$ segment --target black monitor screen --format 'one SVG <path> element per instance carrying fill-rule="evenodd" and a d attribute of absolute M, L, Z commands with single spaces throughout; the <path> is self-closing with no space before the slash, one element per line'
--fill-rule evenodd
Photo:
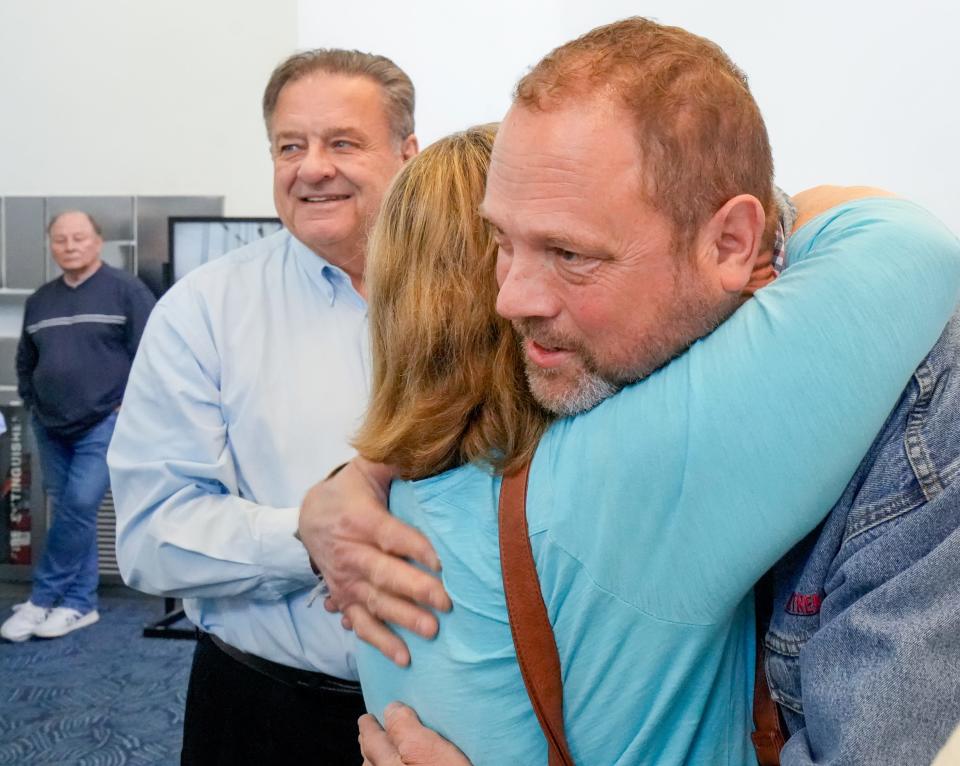
<path fill-rule="evenodd" d="M 178 280 L 197 267 L 230 251 L 279 231 L 283 225 L 277 218 L 171 217 L 169 223 L 170 264 L 173 281 Z"/>

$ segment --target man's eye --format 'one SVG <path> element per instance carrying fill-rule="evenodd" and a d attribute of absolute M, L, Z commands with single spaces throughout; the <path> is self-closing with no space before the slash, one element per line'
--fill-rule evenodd
<path fill-rule="evenodd" d="M 289 154 L 295 151 L 300 147 L 296 144 L 283 144 L 278 147 L 278 154 Z"/>
<path fill-rule="evenodd" d="M 344 149 L 351 148 L 354 146 L 353 142 L 346 140 L 340 140 L 332 141 L 332 147 L 335 149 Z"/>
<path fill-rule="evenodd" d="M 576 264 L 581 262 L 585 259 L 581 254 L 562 248 L 553 248 L 554 254 L 563 262 L 567 264 Z"/>

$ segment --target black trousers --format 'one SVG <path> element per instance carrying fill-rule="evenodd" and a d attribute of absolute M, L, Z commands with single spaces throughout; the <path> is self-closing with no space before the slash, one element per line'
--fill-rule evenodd
<path fill-rule="evenodd" d="M 311 763 L 320 766 L 360 765 L 363 760 L 359 750 L 357 720 L 365 711 L 362 696 L 357 692 L 326 688 L 302 688 L 273 679 L 227 655 L 205 634 L 201 634 L 196 646 L 187 695 L 181 763 L 186 766 L 231 766 Z"/>

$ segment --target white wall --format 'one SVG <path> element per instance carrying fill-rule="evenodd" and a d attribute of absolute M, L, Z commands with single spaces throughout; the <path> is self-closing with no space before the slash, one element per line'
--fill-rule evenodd
<path fill-rule="evenodd" d="M 260 96 L 272 67 L 296 47 L 297 0 L 1 0 L 0 17 L 0 195 L 145 194 L 225 194 L 228 215 L 272 215 L 271 174 L 267 143 L 259 111 Z"/>
<path fill-rule="evenodd" d="M 514 82 L 549 49 L 602 23 L 638 13 L 684 27 L 718 42 L 749 75 L 753 91 L 768 122 L 780 185 L 793 192 L 818 183 L 882 185 L 924 203 L 960 234 L 960 89 L 956 86 L 960 71 L 960 4 L 937 0 L 829 0 L 780 3 L 770 0 L 650 0 L 490 0 L 480 3 L 422 0 L 406 3 L 378 0 L 332 5 L 321 0 L 299 0 L 299 42 L 302 47 L 329 46 L 354 47 L 388 55 L 409 72 L 418 90 L 417 123 L 422 145 L 455 129 L 503 117 Z"/>
<path fill-rule="evenodd" d="M 879 184 L 920 200 L 960 232 L 960 151 L 960 97 L 955 81 L 960 73 L 960 4 L 937 1 L 811 0 L 789 4 L 760 0 L 650 0 L 487 0 L 481 4 L 440 0 L 332 2 L 319 0 L 0 0 L 0 194 L 225 194 L 228 215 L 272 215 L 269 160 L 259 113 L 259 97 L 271 68 L 295 47 L 342 46 L 384 52 L 409 71 L 418 88 L 418 131 L 424 143 L 467 125 L 501 118 L 515 80 L 550 48 L 598 24 L 639 12 L 683 26 L 718 41 L 747 72 L 770 129 L 780 184 L 792 191 L 820 182 Z"/>

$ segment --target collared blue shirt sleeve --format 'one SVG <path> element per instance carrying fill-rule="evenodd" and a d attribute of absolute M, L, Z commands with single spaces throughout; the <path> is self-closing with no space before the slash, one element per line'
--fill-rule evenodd
<path fill-rule="evenodd" d="M 369 368 L 365 302 L 350 285 L 349 278 L 283 231 L 196 269 L 167 291 L 150 317 L 136 357 L 108 458 L 117 515 L 117 560 L 126 583 L 150 593 L 183 597 L 187 616 L 202 629 L 243 650 L 280 663 L 345 678 L 353 678 L 353 638 L 322 607 L 308 608 L 310 588 L 316 583 L 305 548 L 295 538 L 300 504 L 308 488 L 354 454 L 349 442 L 359 424 L 368 396 Z"/>
<path fill-rule="evenodd" d="M 237 596 L 274 599 L 315 582 L 304 546 L 295 539 L 299 507 L 280 508 L 253 502 L 241 496 L 234 454 L 228 445 L 228 426 L 221 407 L 221 362 L 202 303 L 189 284 L 158 305 L 148 324 L 131 376 L 109 457 L 115 503 L 118 510 L 118 561 L 125 583 L 151 593 L 182 597 Z"/>

